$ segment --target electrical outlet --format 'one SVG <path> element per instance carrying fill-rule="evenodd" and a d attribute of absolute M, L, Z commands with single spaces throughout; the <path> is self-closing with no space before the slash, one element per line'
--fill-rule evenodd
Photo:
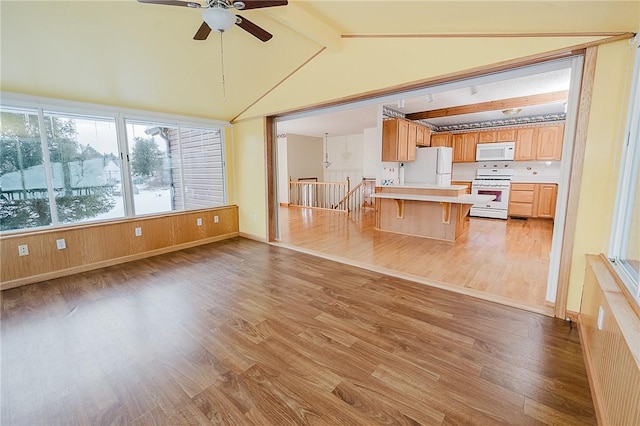
<path fill-rule="evenodd" d="M 196 220 L 197 226 L 202 226 L 202 218 L 197 218 Z"/>
<path fill-rule="evenodd" d="M 142 228 L 140 227 L 136 227 L 135 230 L 135 236 L 138 237 L 142 236 Z"/>
<path fill-rule="evenodd" d="M 257 222 L 258 218 L 257 214 L 253 214 L 253 222 Z"/>
<path fill-rule="evenodd" d="M 214 223 L 219 223 L 219 217 L 220 216 L 216 215 L 214 217 Z"/>
<path fill-rule="evenodd" d="M 20 245 L 18 246 L 18 250 L 19 256 L 25 256 L 29 255 L 28 245 L 24 244 L 26 245 Z"/>
<path fill-rule="evenodd" d="M 57 239 L 56 241 L 57 249 L 60 250 L 66 249 L 66 244 L 65 239 Z"/>
<path fill-rule="evenodd" d="M 599 306 L 597 321 L 597 326 L 598 330 L 603 330 L 604 322 L 604 310 L 602 306 Z"/>

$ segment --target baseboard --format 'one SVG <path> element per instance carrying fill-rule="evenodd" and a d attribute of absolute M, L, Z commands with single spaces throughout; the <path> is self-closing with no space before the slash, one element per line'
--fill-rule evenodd
<path fill-rule="evenodd" d="M 577 312 L 566 310 L 566 312 L 565 313 L 567 318 L 572 319 L 570 320 L 574 323 L 578 323 L 578 319 L 579 313 Z"/>
<path fill-rule="evenodd" d="M 239 235 L 241 237 L 252 240 L 260 242 L 267 243 L 267 239 L 262 237 L 261 237 L 251 234 L 240 232 Z"/>
<path fill-rule="evenodd" d="M 94 263 L 41 274 L 9 281 L 0 283 L 0 290 L 5 290 L 58 278 L 124 263 L 151 257 L 219 241 L 239 236 L 239 233 L 234 232 L 226 234 L 189 242 L 140 253 Z"/>

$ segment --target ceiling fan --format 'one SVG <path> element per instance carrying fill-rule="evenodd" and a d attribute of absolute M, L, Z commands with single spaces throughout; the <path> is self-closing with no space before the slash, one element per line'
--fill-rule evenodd
<path fill-rule="evenodd" d="M 202 13 L 203 22 L 193 38 L 196 40 L 206 40 L 212 29 L 220 33 L 222 33 L 229 30 L 234 23 L 265 43 L 272 38 L 272 34 L 250 21 L 244 17 L 234 14 L 230 9 L 245 10 L 263 8 L 278 6 L 284 6 L 288 4 L 288 0 L 274 1 L 250 0 L 239 1 L 225 0 L 206 0 L 206 5 L 190 1 L 168 0 L 138 0 L 139 3 L 146 3 L 204 9 Z"/>

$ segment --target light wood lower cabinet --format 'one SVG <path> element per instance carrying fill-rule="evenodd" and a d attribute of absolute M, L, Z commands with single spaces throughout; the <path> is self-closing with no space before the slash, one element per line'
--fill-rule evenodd
<path fill-rule="evenodd" d="M 547 218 L 554 219 L 557 195 L 557 184 L 514 183 L 511 186 L 509 205 L 509 216 L 520 217 Z"/>
<path fill-rule="evenodd" d="M 465 181 L 453 181 L 452 180 L 451 185 L 462 185 L 466 186 L 465 194 L 471 194 L 471 182 Z"/>

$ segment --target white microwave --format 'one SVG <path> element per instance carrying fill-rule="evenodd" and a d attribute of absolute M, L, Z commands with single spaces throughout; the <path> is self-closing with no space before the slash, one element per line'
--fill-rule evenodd
<path fill-rule="evenodd" d="M 515 142 L 503 142 L 499 143 L 488 143 L 478 144 L 476 150 L 476 161 L 491 161 L 510 160 L 514 160 L 515 148 Z"/>

